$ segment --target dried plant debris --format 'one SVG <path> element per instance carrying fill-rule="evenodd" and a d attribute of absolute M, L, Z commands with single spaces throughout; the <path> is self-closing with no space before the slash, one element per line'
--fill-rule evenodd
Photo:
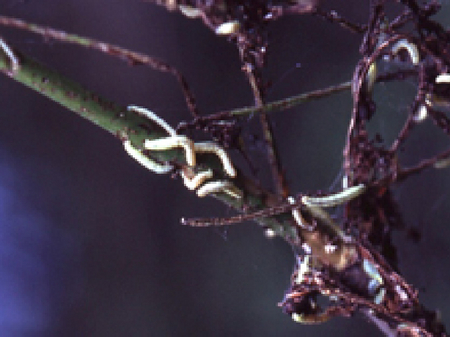
<path fill-rule="evenodd" d="M 329 195 L 287 197 L 281 192 L 284 202 L 268 210 L 258 210 L 228 219 L 192 220 L 191 225 L 219 225 L 291 212 L 297 240 L 288 240 L 296 252 L 298 262 L 291 281 L 291 285 L 280 305 L 295 321 L 307 324 L 324 322 L 335 316 L 351 317 L 355 312 L 361 312 L 387 334 L 402 336 L 446 336 L 445 329 L 436 313 L 426 309 L 420 304 L 417 290 L 402 277 L 398 268 L 396 249 L 391 239 L 392 231 L 405 228 L 399 208 L 391 190 L 394 185 L 427 168 L 443 168 L 449 166 L 450 148 L 420 161 L 414 165 L 405 167 L 399 159 L 399 151 L 417 125 L 428 119 L 436 125 L 436 129 L 450 136 L 450 120 L 447 115 L 450 104 L 450 32 L 431 18 L 441 9 L 438 1 L 392 0 L 371 0 L 366 24 L 353 23 L 341 16 L 337 10 L 329 11 L 322 9 L 319 1 L 155 1 L 169 9 L 178 11 L 189 18 L 200 19 L 218 35 L 228 37 L 238 48 L 243 72 L 247 75 L 254 94 L 256 107 L 263 106 L 267 85 L 262 72 L 270 42 L 266 29 L 268 24 L 286 14 L 310 15 L 322 18 L 361 35 L 360 59 L 355 68 L 351 88 L 353 106 L 343 156 L 343 192 Z M 370 137 L 367 126 L 378 110 L 372 93 L 380 81 L 403 81 L 415 77 L 417 92 L 405 115 L 403 126 L 392 144 L 386 144 L 379 135 Z M 323 209 L 330 200 L 334 200 L 330 207 L 343 206 L 342 218 L 337 222 Z M 220 129 L 214 128 L 215 118 L 196 119 L 190 126 L 210 127 L 220 134 Z M 378 73 L 378 63 L 392 63 L 391 73 Z M 318 297 L 327 298 L 327 304 L 320 307 Z M 360 193 L 352 194 L 352 188 L 363 186 Z M 389 7 L 389 16 L 386 8 L 396 2 L 396 7 Z M 317 201 L 321 204 L 311 205 L 310 200 Z M 234 118 L 228 118 L 227 123 L 235 122 Z M 348 194 L 350 198 L 339 198 Z"/>

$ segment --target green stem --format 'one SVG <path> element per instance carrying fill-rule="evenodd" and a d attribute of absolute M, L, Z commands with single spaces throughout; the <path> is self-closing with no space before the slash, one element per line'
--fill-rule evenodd
<path fill-rule="evenodd" d="M 11 71 L 10 59 L 0 49 L 0 71 L 12 79 L 34 90 L 100 127 L 111 134 L 120 138 L 129 138 L 135 146 L 141 147 L 145 139 L 152 139 L 167 136 L 166 132 L 154 123 L 139 115 L 127 111 L 125 107 L 103 98 L 85 88 L 81 85 L 65 77 L 53 70 L 14 50 L 15 55 L 18 59 L 20 64 L 15 72 Z M 269 206 L 268 202 L 272 199 L 268 194 L 257 187 L 247 178 L 239 173 L 238 183 L 246 192 L 246 207 L 253 209 L 260 209 Z M 279 220 L 283 217 L 262 218 L 259 222 L 262 226 L 271 228 L 281 236 L 291 241 L 296 236 L 290 227 L 290 222 Z M 179 150 L 154 151 L 151 156 L 160 161 L 170 161 L 181 166 L 185 164 L 183 151 Z M 242 211 L 243 203 L 224 194 L 216 194 L 216 198 L 239 211 Z M 213 168 L 220 168 L 221 164 L 214 155 L 202 155 L 202 163 Z"/>
<path fill-rule="evenodd" d="M 16 81 L 32 89 L 54 101 L 112 134 L 119 137 L 128 137 L 132 142 L 138 146 L 142 143 L 145 138 L 153 138 L 160 137 L 166 133 L 162 130 L 153 126 L 150 133 L 148 128 L 152 126 L 151 122 L 137 114 L 128 112 L 125 107 L 103 98 L 88 90 L 78 83 L 67 78 L 55 71 L 16 51 L 14 52 L 19 61 L 19 68 L 15 71 L 10 70 L 10 59 L 2 52 L 0 52 L 0 71 Z M 165 160 L 162 157 L 157 159 Z"/>

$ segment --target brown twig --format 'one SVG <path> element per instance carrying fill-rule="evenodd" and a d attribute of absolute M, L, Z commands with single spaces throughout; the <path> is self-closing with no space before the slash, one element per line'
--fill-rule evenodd
<path fill-rule="evenodd" d="M 46 39 L 52 39 L 67 43 L 77 44 L 87 48 L 90 48 L 126 61 L 132 65 L 145 65 L 162 72 L 166 72 L 174 76 L 180 84 L 188 108 L 194 117 L 198 117 L 198 110 L 194 96 L 190 89 L 186 80 L 179 70 L 166 62 L 154 57 L 149 56 L 120 47 L 115 45 L 76 35 L 70 34 L 60 30 L 56 30 L 52 28 L 26 22 L 16 18 L 0 16 L 0 24 L 5 26 L 24 30 L 38 34 L 42 36 Z"/>

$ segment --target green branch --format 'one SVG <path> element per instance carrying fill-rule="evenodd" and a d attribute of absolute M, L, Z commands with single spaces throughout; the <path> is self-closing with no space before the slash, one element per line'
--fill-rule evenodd
<path fill-rule="evenodd" d="M 153 122 L 137 114 L 128 112 L 125 107 L 103 98 L 73 81 L 63 76 L 57 72 L 14 50 L 15 55 L 19 61 L 19 66 L 15 72 L 11 70 L 10 60 L 6 54 L 0 51 L 0 71 L 12 79 L 47 97 L 71 111 L 88 120 L 116 137 L 130 139 L 135 146 L 141 147 L 145 139 L 153 139 L 167 136 L 164 130 Z M 246 191 L 245 206 L 251 209 L 258 209 L 273 206 L 278 200 L 254 185 L 251 180 L 239 174 L 237 184 Z M 258 220 L 259 224 L 271 228 L 279 235 L 292 242 L 296 235 L 291 228 L 291 224 L 286 220 L 287 216 L 270 217 Z M 168 161 L 180 165 L 185 165 L 184 155 L 182 150 L 153 151 L 151 156 L 160 161 Z M 214 196 L 218 199 L 239 211 L 243 209 L 243 203 L 227 196 L 226 194 L 221 193 Z M 220 162 L 212 155 L 202 155 L 202 163 L 213 168 L 220 168 Z"/>
<path fill-rule="evenodd" d="M 5 54 L 0 52 L 0 71 L 12 79 L 26 86 L 47 97 L 119 138 L 128 137 L 136 146 L 141 146 L 145 139 L 152 139 L 166 136 L 165 131 L 151 121 L 134 113 L 128 112 L 125 107 L 103 98 L 88 90 L 78 83 L 71 80 L 51 69 L 18 52 L 13 51 L 19 61 L 19 66 L 15 71 L 11 71 L 10 59 Z M 235 199 L 223 193 L 214 194 L 214 197 L 240 212 L 244 212 L 244 209 L 257 210 L 278 206 L 279 202 L 278 198 L 254 184 L 252 180 L 239 173 L 234 181 L 238 187 L 245 191 L 245 201 Z M 255 219 L 263 228 L 269 228 L 277 235 L 283 238 L 292 245 L 299 247 L 301 242 L 299 235 L 312 247 L 321 247 L 328 239 L 326 233 L 315 232 L 316 236 L 309 234 L 293 225 L 292 215 L 288 212 Z M 157 160 L 174 162 L 184 166 L 184 153 L 180 150 L 151 152 Z M 323 255 L 318 252 L 318 256 L 323 256 L 327 262 L 333 264 L 333 261 L 340 261 L 351 247 L 345 248 L 345 244 L 336 254 Z M 202 164 L 217 169 L 221 165 L 213 155 L 202 155 Z"/>
<path fill-rule="evenodd" d="M 58 73 L 38 63 L 32 59 L 16 52 L 15 54 L 19 61 L 19 66 L 17 71 L 10 71 L 10 60 L 4 53 L 0 53 L 0 70 L 13 79 L 32 89 L 85 118 L 109 132 L 113 134 L 117 134 L 126 127 L 130 127 L 137 130 L 137 120 L 130 120 L 131 115 L 127 118 L 119 118 L 125 112 L 126 108 L 104 99 L 82 87 L 81 85 L 62 76 Z"/>

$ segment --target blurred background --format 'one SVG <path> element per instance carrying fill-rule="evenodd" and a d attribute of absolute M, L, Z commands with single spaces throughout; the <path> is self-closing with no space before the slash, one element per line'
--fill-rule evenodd
<path fill-rule="evenodd" d="M 200 199 L 183 187 L 179 179 L 154 175 L 129 158 L 118 140 L 72 113 L 4 76 L 0 78 L 0 336 L 361 336 L 379 336 L 380 332 L 362 319 L 336 319 L 319 326 L 302 326 L 291 321 L 277 306 L 289 284 L 294 258 L 289 246 L 279 239 L 267 240 L 257 225 L 250 223 L 224 228 L 190 228 L 179 225 L 180 217 L 225 216 L 234 213 L 211 198 Z M 74 0 L 56 1 L 0 0 L 0 13 L 111 43 L 163 59 L 182 71 L 196 96 L 200 110 L 205 114 L 252 104 L 252 95 L 240 68 L 237 51 L 225 38 L 217 37 L 200 23 L 141 0 Z M 173 124 L 190 118 L 177 82 L 170 76 L 142 67 L 132 67 L 112 57 L 76 46 L 46 41 L 42 37 L 0 26 L 0 34 L 16 48 L 78 81 L 104 97 L 124 105 L 133 104 L 147 107 Z M 450 325 L 450 269 L 448 263 L 450 237 L 450 172 L 429 171 L 412 178 L 395 190 L 407 225 L 422 232 L 421 240 L 414 244 L 402 231 L 395 235 L 400 257 L 400 267 L 407 279 L 420 289 L 423 303 L 430 308 L 441 310 L 443 321 Z M 270 26 L 271 43 L 266 75 L 273 83 L 268 99 L 272 100 L 348 81 L 358 58 L 359 36 L 320 19 L 309 17 L 285 17 Z M 344 138 L 350 114 L 351 100 L 348 92 L 273 115 L 274 129 L 291 189 L 295 193 L 338 188 Z M 414 94 L 414 82 L 409 83 L 377 85 L 375 91 L 379 111 L 369 127 L 383 135 L 388 143 L 393 139 L 406 115 L 406 105 Z M 405 146 L 403 162 L 412 163 L 448 147 L 448 140 L 428 122 L 424 122 Z M 321 1 L 325 8 L 334 9 L 351 21 L 366 23 L 369 7 L 360 0 Z M 449 1 L 438 18 L 447 28 L 450 23 Z M 256 141 L 250 155 L 255 158 L 264 154 Z M 260 177 L 266 180 L 268 167 L 261 167 Z"/>

